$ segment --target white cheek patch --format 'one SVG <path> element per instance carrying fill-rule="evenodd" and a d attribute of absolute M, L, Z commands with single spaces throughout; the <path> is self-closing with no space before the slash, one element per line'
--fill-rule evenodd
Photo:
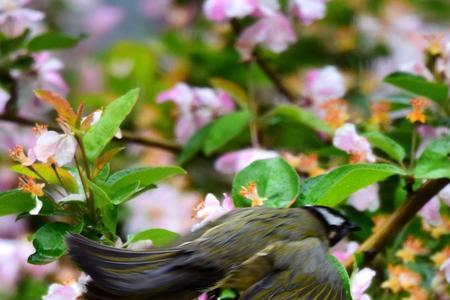
<path fill-rule="evenodd" d="M 318 210 L 322 215 L 329 225 L 340 226 L 342 225 L 347 221 L 340 216 L 336 215 L 335 215 L 331 213 L 327 210 L 323 208 L 317 208 L 317 212 Z"/>

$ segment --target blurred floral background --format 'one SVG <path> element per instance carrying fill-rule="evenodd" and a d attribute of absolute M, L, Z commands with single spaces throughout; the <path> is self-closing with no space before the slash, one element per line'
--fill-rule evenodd
<path fill-rule="evenodd" d="M 49 105 L 37 99 L 32 90 L 41 89 L 50 90 L 66 97 L 74 108 L 83 102 L 85 111 L 93 112 L 130 90 L 139 86 L 141 92 L 136 107 L 121 127 L 123 137 L 113 142 L 125 146 L 111 165 L 112 171 L 135 166 L 183 165 L 189 175 L 174 177 L 128 202 L 118 212 L 118 243 L 125 242 L 128 235 L 150 228 L 162 228 L 182 234 L 188 232 L 205 218 L 214 218 L 231 208 L 219 205 L 224 193 L 230 194 L 233 175 L 255 160 L 282 157 L 297 170 L 302 179 L 317 176 L 346 162 L 355 163 L 391 160 L 374 149 L 373 140 L 359 133 L 373 131 L 384 132 L 404 148 L 408 157 L 419 157 L 432 141 L 449 135 L 449 115 L 448 94 L 442 107 L 434 107 L 429 101 L 406 94 L 385 81 L 386 76 L 397 71 L 407 72 L 444 85 L 450 85 L 450 2 L 446 0 L 381 0 L 213 1 L 137 0 L 130 1 L 72 0 L 0 0 L 0 28 L 2 40 L 18 40 L 26 32 L 32 38 L 47 32 L 60 33 L 58 46 L 30 46 L 28 54 L 4 42 L 0 47 L 0 192 L 15 188 L 19 185 L 18 177 L 12 170 L 11 149 L 19 145 L 26 149 L 32 148 L 38 138 L 31 129 L 35 123 L 55 124 L 55 114 Z M 449 299 L 450 265 L 450 187 L 446 187 L 428 203 L 387 249 L 388 263 L 375 260 L 373 267 L 360 270 L 360 277 L 351 279 L 353 299 Z M 75 299 L 80 292 L 79 273 L 66 257 L 46 265 L 34 265 L 27 262 L 34 249 L 29 237 L 50 217 L 40 216 L 15 221 L 16 215 L 0 216 L 0 299 Z M 417 188 L 418 181 L 410 185 L 406 179 L 395 176 L 355 192 L 339 207 L 363 226 L 362 232 L 333 248 L 333 254 L 343 261 L 403 202 L 411 189 Z M 252 112 L 264 117 L 262 122 L 251 121 L 250 130 L 239 130 L 232 139 L 201 153 L 192 146 L 192 137 L 220 117 L 239 110 L 246 100 Z M 288 111 L 273 112 L 271 108 L 288 104 L 305 108 L 325 123 L 333 138 L 310 125 L 290 119 Z M 217 196 L 208 200 L 202 201 L 209 192 Z M 417 129 L 417 135 L 411 141 L 411 131 Z M 253 205 L 260 203 L 249 195 Z"/>

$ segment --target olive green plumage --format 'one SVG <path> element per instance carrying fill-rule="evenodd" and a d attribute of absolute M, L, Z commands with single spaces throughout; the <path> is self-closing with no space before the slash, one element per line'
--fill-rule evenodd
<path fill-rule="evenodd" d="M 216 221 L 199 230 L 189 234 L 173 246 L 144 252 L 138 252 L 102 246 L 78 235 L 70 235 L 67 240 L 71 257 L 94 280 L 89 283 L 86 298 L 94 300 L 109 299 L 172 299 L 189 300 L 197 297 L 200 293 L 221 288 L 231 288 L 240 292 L 240 299 L 318 299 L 329 300 L 346 299 L 340 278 L 336 270 L 326 258 L 331 236 L 336 240 L 336 230 L 344 230 L 339 234 L 339 239 L 347 233 L 352 224 L 345 220 L 340 226 L 328 224 L 326 219 L 314 207 L 279 209 L 258 207 L 238 209 L 227 214 Z"/>

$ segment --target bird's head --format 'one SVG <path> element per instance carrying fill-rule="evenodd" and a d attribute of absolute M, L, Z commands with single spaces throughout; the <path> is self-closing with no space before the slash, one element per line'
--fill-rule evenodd
<path fill-rule="evenodd" d="M 338 211 L 332 208 L 324 206 L 303 206 L 310 211 L 317 217 L 320 219 L 326 228 L 329 242 L 330 246 L 333 246 L 346 236 L 351 232 L 360 230 L 360 228 L 357 224 L 350 221 L 342 214 Z"/>

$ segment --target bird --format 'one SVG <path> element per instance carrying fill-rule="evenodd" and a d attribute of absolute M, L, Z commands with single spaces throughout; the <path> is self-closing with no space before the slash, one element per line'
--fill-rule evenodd
<path fill-rule="evenodd" d="M 303 206 L 294 208 L 249 207 L 236 209 L 199 229 L 186 235 L 167 247 L 155 248 L 148 251 L 136 251 L 111 247 L 100 244 L 78 234 L 69 234 L 66 238 L 69 256 L 91 278 L 86 287 L 85 300 L 114 300 L 118 299 L 141 300 L 153 299 L 158 300 L 191 300 L 206 292 L 213 299 L 213 295 L 223 289 L 234 289 L 242 300 L 285 299 L 304 299 L 343 300 L 348 299 L 339 272 L 328 257 L 328 250 L 348 234 L 359 229 L 358 225 L 352 222 L 337 210 L 326 206 Z"/>

